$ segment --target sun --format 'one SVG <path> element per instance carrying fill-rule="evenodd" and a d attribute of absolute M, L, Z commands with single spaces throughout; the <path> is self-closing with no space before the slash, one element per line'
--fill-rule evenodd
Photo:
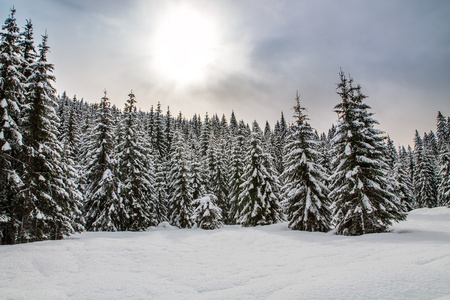
<path fill-rule="evenodd" d="M 199 82 L 205 79 L 208 70 L 215 62 L 218 45 L 218 36 L 217 27 L 213 20 L 204 15 L 192 8 L 184 6 L 179 6 L 169 12 L 167 16 L 163 18 L 157 27 L 154 42 L 154 53 L 153 57 L 154 61 L 154 65 L 159 75 L 163 76 L 167 80 L 171 81 L 179 85 L 185 85 Z"/>

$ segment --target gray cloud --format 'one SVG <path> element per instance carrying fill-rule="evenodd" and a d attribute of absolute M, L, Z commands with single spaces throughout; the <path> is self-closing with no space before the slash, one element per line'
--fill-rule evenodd
<path fill-rule="evenodd" d="M 7 0 L 0 3 L 0 9 L 6 18 L 8 9 L 15 3 L 19 21 L 32 18 L 38 35 L 48 28 L 52 53 L 50 57 L 56 65 L 57 87 L 59 91 L 66 90 L 90 101 L 98 101 L 102 95 L 103 89 L 107 88 L 114 103 L 121 108 L 130 89 L 134 89 L 140 105 L 144 110 L 159 101 L 165 106 L 171 106 L 173 114 L 180 110 L 188 117 L 194 113 L 224 113 L 228 116 L 233 108 L 238 117 L 250 122 L 254 119 L 263 124 L 266 119 L 273 125 L 283 111 L 289 120 L 296 90 L 302 94 L 302 104 L 308 108 L 312 125 L 324 132 L 337 119 L 332 109 L 339 101 L 335 88 L 340 67 L 353 76 L 369 97 L 367 101 L 383 129 L 399 144 L 411 143 L 415 128 L 420 132 L 434 130 L 437 111 L 441 110 L 444 115 L 450 115 L 450 20 L 450 5 L 448 1 L 391 0 L 369 1 L 362 0 L 322 1 L 202 1 L 103 1 Z M 221 47 L 230 53 L 223 64 L 211 69 L 207 81 L 180 89 L 176 84 L 162 81 L 161 76 L 151 70 L 152 50 L 149 41 L 154 33 L 156 24 L 174 4 L 188 3 L 218 21 L 223 39 Z"/>

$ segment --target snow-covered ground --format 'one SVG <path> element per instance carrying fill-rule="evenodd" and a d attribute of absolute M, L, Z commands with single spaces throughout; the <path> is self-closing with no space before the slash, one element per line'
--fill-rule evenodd
<path fill-rule="evenodd" d="M 50 241 L 0 247 L 0 299 L 438 299 L 450 299 L 450 209 L 446 208 L 418 209 L 410 213 L 407 221 L 395 225 L 390 233 L 365 235 L 356 237 L 337 236 L 330 233 L 315 233 L 292 231 L 288 229 L 286 224 L 252 228 L 229 226 L 219 230 L 208 231 L 199 229 L 182 230 L 169 227 L 152 228 L 145 232 L 99 233 L 88 233 L 78 234 L 61 241 Z"/>

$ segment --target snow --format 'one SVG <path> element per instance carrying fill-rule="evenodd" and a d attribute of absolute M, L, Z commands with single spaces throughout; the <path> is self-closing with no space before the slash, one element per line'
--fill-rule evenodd
<path fill-rule="evenodd" d="M 313 233 L 288 230 L 286 223 L 253 228 L 234 226 L 226 226 L 219 230 L 177 229 L 166 223 L 143 232 L 93 232 L 78 234 L 60 241 L 50 241 L 0 247 L 0 299 L 7 299 L 447 299 L 450 295 L 450 209 L 441 207 L 432 209 L 421 209 L 410 212 L 407 221 L 394 225 L 389 233 L 364 235 L 355 237 L 333 235 L 332 233 Z"/>

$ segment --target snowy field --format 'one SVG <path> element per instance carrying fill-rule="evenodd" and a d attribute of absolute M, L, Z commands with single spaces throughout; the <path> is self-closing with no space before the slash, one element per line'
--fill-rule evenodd
<path fill-rule="evenodd" d="M 290 231 L 285 224 L 252 228 L 229 226 L 219 230 L 209 231 L 197 229 L 183 230 L 167 227 L 150 228 L 147 232 L 131 233 L 88 233 L 78 234 L 61 241 L 51 241 L 9 246 L 0 246 L 0 299 L 440 299 L 450 299 L 450 209 L 445 208 L 415 210 L 409 214 L 407 221 L 395 225 L 390 233 L 348 237 L 330 234 Z"/>

